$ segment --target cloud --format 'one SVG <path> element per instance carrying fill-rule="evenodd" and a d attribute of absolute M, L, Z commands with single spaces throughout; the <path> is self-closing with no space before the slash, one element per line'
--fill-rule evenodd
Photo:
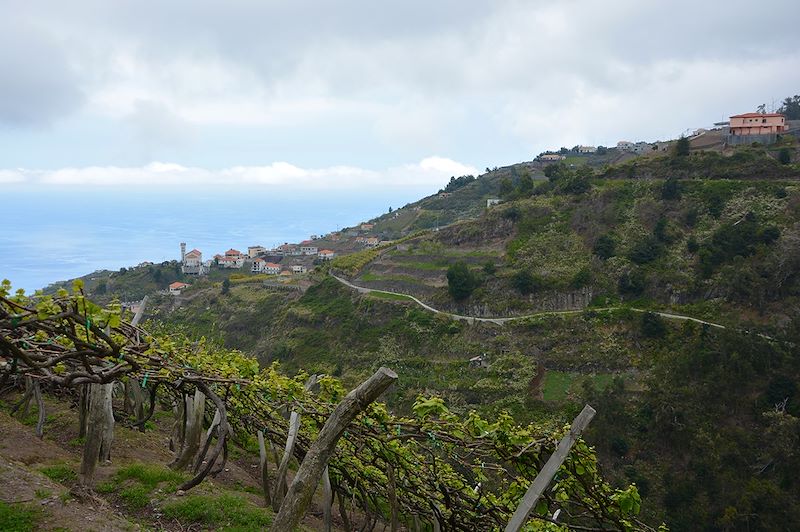
<path fill-rule="evenodd" d="M 304 168 L 285 162 L 277 162 L 263 166 L 238 166 L 217 170 L 183 166 L 172 163 L 154 162 L 141 167 L 119 167 L 111 166 L 97 167 L 65 168 L 51 171 L 39 170 L 0 170 L 0 182 L 10 182 L 54 186 L 123 187 L 190 187 L 194 188 L 221 186 L 268 186 L 300 190 L 319 189 L 352 190 L 421 187 L 434 188 L 446 183 L 449 177 L 470 174 L 477 175 L 478 169 L 446 158 L 433 156 L 416 163 L 387 168 L 379 171 L 350 166 L 334 166 L 323 168 Z"/>
<path fill-rule="evenodd" d="M 81 106 L 84 97 L 78 76 L 58 43 L 46 33 L 31 25 L 5 17 L 5 22 L 0 21 L 0 70 L 3 74 L 0 84 L 0 125 L 27 126 L 42 126 L 73 112 Z"/>
<path fill-rule="evenodd" d="M 22 183 L 27 181 L 27 177 L 23 172 L 15 170 L 0 170 L 0 183 Z"/>
<path fill-rule="evenodd" d="M 465 161 L 486 144 L 505 155 L 508 145 L 531 147 L 521 158 L 547 147 L 671 135 L 794 93 L 800 85 L 800 32 L 795 31 L 800 5 L 796 0 L 773 0 L 759 4 L 743 0 L 648 2 L 628 0 L 601 3 L 588 0 L 543 1 L 413 0 L 379 6 L 362 0 L 276 2 L 181 0 L 153 5 L 136 0 L 74 2 L 19 3 L 0 26 L 0 66 L 11 81 L 0 87 L 0 123 L 46 124 L 72 112 L 85 122 L 99 118 L 132 129 L 132 145 L 113 146 L 114 153 L 141 152 L 138 160 L 175 159 L 178 152 L 201 158 L 218 136 L 279 138 L 286 128 L 308 132 L 294 137 L 319 146 L 340 123 L 351 126 L 346 139 L 355 146 L 374 140 L 379 160 L 415 159 L 435 151 Z M 452 144 L 460 132 L 481 129 L 463 145 Z M 768 20 L 768 32 L 753 29 Z M 237 164 L 234 154 L 225 165 Z"/>

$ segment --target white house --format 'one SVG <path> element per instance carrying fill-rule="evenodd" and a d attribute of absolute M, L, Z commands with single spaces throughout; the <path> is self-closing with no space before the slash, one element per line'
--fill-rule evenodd
<path fill-rule="evenodd" d="M 174 282 L 169 285 L 169 293 L 172 295 L 180 295 L 182 290 L 183 289 L 188 287 L 189 285 L 185 283 L 179 282 Z"/>
<path fill-rule="evenodd" d="M 196 249 L 195 249 L 183 255 L 183 261 L 181 269 L 184 274 L 197 275 L 201 275 L 205 273 L 205 268 L 202 259 L 202 253 Z"/>
<path fill-rule="evenodd" d="M 311 241 L 307 240 L 300 243 L 300 250 L 303 255 L 315 255 L 319 252 L 317 246 L 311 245 Z"/>
<path fill-rule="evenodd" d="M 297 274 L 302 274 L 307 272 L 307 270 L 306 266 L 300 265 L 293 265 L 292 268 L 292 273 Z"/>
<path fill-rule="evenodd" d="M 619 141 L 617 144 L 617 149 L 624 152 L 629 152 L 634 150 L 635 145 L 633 142 L 625 141 Z"/>
<path fill-rule="evenodd" d="M 577 146 L 577 152 L 582 154 L 586 154 L 595 153 L 597 150 L 597 148 L 593 146 L 586 146 L 581 145 Z"/>
<path fill-rule="evenodd" d="M 545 154 L 540 154 L 537 158 L 537 160 L 545 162 L 556 162 L 564 160 L 565 156 L 559 154 L 547 153 Z"/>
<path fill-rule="evenodd" d="M 264 265 L 266 264 L 266 260 L 261 258 L 255 258 L 252 263 L 251 271 L 254 273 L 259 273 L 263 272 Z"/>
<path fill-rule="evenodd" d="M 325 249 L 320 251 L 318 255 L 320 259 L 325 260 L 332 260 L 335 256 L 335 252 L 331 250 Z"/>
<path fill-rule="evenodd" d="M 486 207 L 489 208 L 493 206 L 501 203 L 501 199 L 497 198 L 488 198 L 487 201 Z"/>
<path fill-rule="evenodd" d="M 266 248 L 262 246 L 249 246 L 248 249 L 248 254 L 249 258 L 253 259 L 266 252 Z"/>
<path fill-rule="evenodd" d="M 263 266 L 263 272 L 268 274 L 275 275 L 280 273 L 281 269 L 280 265 L 270 262 L 266 262 Z"/>
<path fill-rule="evenodd" d="M 364 243 L 365 247 L 372 248 L 376 247 L 378 246 L 380 242 L 379 238 L 375 237 L 368 237 Z"/>

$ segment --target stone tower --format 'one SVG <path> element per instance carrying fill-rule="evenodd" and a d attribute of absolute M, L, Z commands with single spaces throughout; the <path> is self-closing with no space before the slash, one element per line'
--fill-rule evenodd
<path fill-rule="evenodd" d="M 180 242 L 181 258 L 181 263 L 183 263 L 185 258 L 186 250 L 186 243 L 182 242 L 181 244 Z"/>

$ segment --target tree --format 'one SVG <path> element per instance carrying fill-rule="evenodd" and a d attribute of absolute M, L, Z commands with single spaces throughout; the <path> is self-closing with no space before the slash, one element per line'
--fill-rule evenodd
<path fill-rule="evenodd" d="M 518 181 L 516 190 L 519 196 L 524 197 L 530 196 L 533 190 L 533 180 L 528 172 L 523 172 Z"/>
<path fill-rule="evenodd" d="M 787 165 L 791 163 L 791 152 L 788 147 L 784 147 L 779 150 L 778 156 L 778 160 L 782 165 Z"/>
<path fill-rule="evenodd" d="M 477 279 L 474 273 L 470 270 L 465 262 L 460 261 L 453 264 L 449 267 L 447 272 L 448 290 L 451 296 L 457 301 L 461 301 L 469 297 L 478 285 Z"/>
<path fill-rule="evenodd" d="M 681 136 L 676 143 L 674 152 L 675 156 L 680 157 L 684 157 L 689 155 L 690 149 L 690 143 L 688 137 Z"/>
<path fill-rule="evenodd" d="M 230 290 L 231 283 L 228 277 L 222 282 L 222 291 L 221 289 L 222 294 L 228 294 Z"/>
<path fill-rule="evenodd" d="M 614 256 L 615 253 L 616 243 L 612 236 L 608 234 L 604 234 L 598 238 L 593 247 L 593 253 L 603 260 L 606 260 Z"/>
<path fill-rule="evenodd" d="M 508 198 L 512 194 L 513 190 L 513 185 L 511 181 L 508 177 L 503 177 L 500 182 L 500 187 L 499 192 L 501 197 Z"/>
<path fill-rule="evenodd" d="M 662 317 L 657 314 L 651 312 L 647 312 L 642 315 L 641 324 L 641 331 L 644 336 L 650 338 L 662 338 L 666 333 L 666 326 Z"/>
<path fill-rule="evenodd" d="M 607 153 L 608 148 L 604 146 L 598 146 L 596 152 L 597 155 L 603 155 Z"/>
<path fill-rule="evenodd" d="M 796 95 L 792 97 L 787 97 L 777 111 L 785 116 L 787 120 L 800 120 L 800 95 Z"/>
<path fill-rule="evenodd" d="M 667 200 L 674 200 L 679 199 L 681 195 L 680 188 L 680 184 L 677 178 L 673 177 L 668 177 L 670 178 L 666 179 L 661 188 L 661 195 L 662 199 Z"/>
<path fill-rule="evenodd" d="M 544 283 L 542 279 L 533 275 L 529 270 L 521 270 L 512 277 L 512 284 L 521 294 L 526 295 L 531 293 L 543 287 Z"/>

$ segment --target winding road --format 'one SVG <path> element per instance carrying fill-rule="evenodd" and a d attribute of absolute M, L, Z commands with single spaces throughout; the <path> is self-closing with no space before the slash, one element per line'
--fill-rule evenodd
<path fill-rule="evenodd" d="M 601 312 L 625 309 L 640 313 L 650 312 L 666 319 L 686 321 L 690 321 L 720 329 L 726 329 L 726 326 L 685 315 L 628 307 L 607 307 L 575 310 L 555 311 L 543 311 L 521 316 L 507 317 L 482 317 L 466 316 L 443 311 L 430 306 L 412 295 L 390 291 L 358 286 L 332 273 L 331 276 L 344 285 L 362 294 L 375 293 L 381 293 L 404 297 L 413 301 L 423 308 L 434 313 L 444 315 L 456 320 L 462 320 L 469 323 L 486 322 L 502 325 L 507 322 L 548 315 L 566 315 L 579 314 L 589 310 Z M 762 335 L 758 335 L 768 339 L 772 338 Z"/>

